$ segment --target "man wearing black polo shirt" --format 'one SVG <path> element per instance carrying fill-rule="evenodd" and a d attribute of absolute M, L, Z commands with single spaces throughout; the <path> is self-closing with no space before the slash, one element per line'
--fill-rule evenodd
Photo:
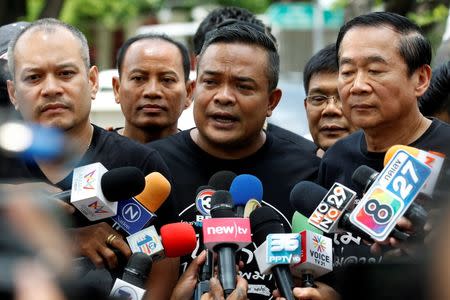
<path fill-rule="evenodd" d="M 8 82 L 8 92 L 15 109 L 19 111 L 24 120 L 60 129 L 71 145 L 72 156 L 61 161 L 48 161 L 37 159 L 27 161 L 16 158 L 2 158 L 1 180 L 15 180 L 23 183 L 30 180 L 39 180 L 63 190 L 71 189 L 73 168 L 99 161 L 108 169 L 126 166 L 134 166 L 139 168 L 146 174 L 157 170 L 170 179 L 167 167 L 158 153 L 114 133 L 110 133 L 90 123 L 89 119 L 90 107 L 98 88 L 98 71 L 95 65 L 90 68 L 88 45 L 85 37 L 78 29 L 54 19 L 43 19 L 33 23 L 9 43 L 8 64 L 13 80 Z M 119 232 L 115 231 L 107 222 L 89 223 L 79 215 L 75 215 L 76 228 L 71 229 L 76 254 L 90 258 L 97 267 L 105 265 L 112 269 L 117 266 L 117 258 L 112 249 L 117 249 L 127 258 L 132 252 Z M 166 265 L 165 272 L 152 277 L 148 287 L 152 289 L 152 294 L 166 298 L 169 286 L 162 283 L 173 282 L 177 275 L 177 268 L 174 262 L 166 261 L 161 265 Z M 157 213 L 162 223 L 174 221 L 176 217 L 170 214 L 171 209 L 164 205 Z M 113 234 L 115 239 L 108 239 Z"/>
<path fill-rule="evenodd" d="M 428 119 L 421 114 L 418 107 L 417 100 L 429 86 L 431 71 L 430 65 L 431 57 L 431 46 L 422 33 L 420 28 L 405 17 L 387 12 L 377 12 L 357 17 L 345 24 L 340 30 L 336 44 L 339 69 L 338 88 L 345 115 L 350 119 L 353 125 L 363 129 L 336 142 L 324 155 L 319 172 L 319 183 L 329 189 L 334 182 L 339 182 L 361 193 L 351 179 L 353 172 L 361 165 L 366 165 L 378 171 L 382 170 L 385 153 L 390 147 L 397 144 L 408 145 L 425 150 L 433 150 L 450 156 L 450 126 L 436 119 Z M 351 263 L 374 263 L 382 261 L 382 257 L 373 255 L 359 237 L 348 233 L 341 235 L 336 234 L 334 238 L 334 268 Z"/>

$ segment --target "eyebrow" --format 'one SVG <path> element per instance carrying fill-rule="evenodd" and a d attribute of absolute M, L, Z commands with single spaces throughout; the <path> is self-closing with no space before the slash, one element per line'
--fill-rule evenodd
<path fill-rule="evenodd" d="M 330 93 L 335 93 L 336 89 L 334 88 L 329 89 L 321 87 L 314 87 L 316 88 L 312 88 L 308 91 L 308 95 L 314 93 L 326 94 L 332 92 Z"/>
<path fill-rule="evenodd" d="M 368 62 L 366 63 L 380 63 L 385 64 L 387 65 L 388 63 L 384 58 L 378 55 L 374 55 L 372 56 L 367 57 L 363 58 Z M 339 63 L 340 65 L 347 64 L 354 64 L 354 60 L 350 58 L 346 57 L 344 57 L 340 59 Z"/>
<path fill-rule="evenodd" d="M 257 84 L 256 80 L 252 79 L 254 78 L 243 76 L 233 76 L 234 79 L 236 79 L 241 82 L 250 82 L 256 84 Z M 202 73 L 205 75 L 218 76 L 222 75 L 222 73 L 218 71 L 206 70 Z"/>
<path fill-rule="evenodd" d="M 70 67 L 71 68 L 76 68 L 74 69 L 79 70 L 79 68 L 76 64 L 70 63 L 65 63 L 56 66 L 57 69 L 62 69 Z M 27 67 L 22 70 L 23 73 L 28 72 L 33 72 L 42 70 L 42 68 L 40 67 Z"/>

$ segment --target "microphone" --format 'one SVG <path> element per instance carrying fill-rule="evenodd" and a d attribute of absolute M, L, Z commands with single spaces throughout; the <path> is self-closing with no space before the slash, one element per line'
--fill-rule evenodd
<path fill-rule="evenodd" d="M 300 232 L 300 237 L 302 250 L 300 260 L 299 262 L 293 262 L 290 267 L 293 276 L 302 278 L 302 287 L 317 287 L 314 282 L 314 279 L 332 271 L 333 269 L 332 244 L 331 239 L 315 232 L 307 230 L 308 226 L 305 226 Z"/>
<path fill-rule="evenodd" d="M 72 187 L 70 195 L 70 202 L 91 221 L 95 221 L 116 215 L 118 203 L 117 202 L 125 197 L 129 197 L 138 193 L 144 188 L 144 176 L 140 170 L 134 167 L 124 167 L 115 169 L 108 171 L 100 162 L 95 163 L 75 168 L 73 172 Z M 63 197 L 64 195 L 59 196 L 56 193 L 55 197 Z"/>
<path fill-rule="evenodd" d="M 110 296 L 115 297 L 119 297 L 129 299 L 142 299 L 146 291 L 145 288 L 145 284 L 147 277 L 151 270 L 152 264 L 152 259 L 147 255 L 143 253 L 133 253 L 128 262 L 124 270 L 123 274 L 122 279 L 116 279 L 111 291 Z"/>
<path fill-rule="evenodd" d="M 366 192 L 370 187 L 376 179 L 379 174 L 376 170 L 364 165 L 362 165 L 356 169 L 352 176 L 352 179 L 355 184 L 359 186 L 364 187 L 364 192 Z M 420 205 L 414 202 L 412 202 L 409 208 L 405 213 L 404 216 L 411 220 L 418 228 L 423 228 L 428 218 L 428 214 L 426 210 Z"/>
<path fill-rule="evenodd" d="M 217 191 L 213 195 L 211 201 L 211 218 L 203 220 L 203 239 L 205 247 L 212 250 L 218 254 L 218 263 L 219 279 L 224 290 L 225 297 L 231 294 L 236 286 L 236 266 L 235 268 L 236 251 L 246 246 L 251 243 L 251 236 L 249 219 L 239 218 L 234 218 L 233 203 L 230 192 L 225 191 Z"/>
<path fill-rule="evenodd" d="M 346 211 L 341 211 L 338 218 L 329 218 L 326 222 L 326 226 L 319 226 L 321 219 L 316 216 L 312 220 L 312 215 L 316 210 L 317 206 L 326 200 L 327 190 L 318 184 L 308 181 L 301 181 L 295 185 L 290 194 L 290 202 L 294 209 L 304 215 L 309 215 L 311 216 L 308 221 L 311 225 L 315 226 L 319 229 L 325 228 L 329 228 L 335 231 L 328 230 L 331 232 L 336 232 L 347 231 L 355 234 L 368 241 L 372 240 L 371 236 L 350 222 L 350 212 Z M 394 228 L 394 236 L 402 240 L 406 238 L 404 233 Z M 333 224 L 328 224 L 330 219 Z"/>
<path fill-rule="evenodd" d="M 142 252 L 151 257 L 153 261 L 159 260 L 165 257 L 180 257 L 192 252 L 196 246 L 196 236 L 194 228 L 188 223 L 177 222 L 163 225 L 160 230 L 161 236 L 159 236 L 154 226 L 150 226 L 142 230 L 127 237 L 126 238 L 132 252 L 137 253 Z"/>
<path fill-rule="evenodd" d="M 315 210 L 311 215 L 308 221 L 321 230 L 327 233 L 333 232 L 337 231 L 339 219 L 356 197 L 356 193 L 343 185 L 339 183 L 334 183 L 333 185 L 323 198 Z"/>
<path fill-rule="evenodd" d="M 350 215 L 350 221 L 359 228 L 367 233 L 376 241 L 384 241 L 390 234 L 396 225 L 399 218 L 403 216 L 420 191 L 431 174 L 431 169 L 404 150 L 401 149 L 396 151 L 385 167 L 380 173 Z"/>
<path fill-rule="evenodd" d="M 323 235 L 323 232 L 321 230 L 314 226 L 309 223 L 309 219 L 307 217 L 296 211 L 295 211 L 293 215 L 291 225 L 292 223 L 292 232 L 295 233 L 299 233 L 304 230 L 308 230 L 309 231 L 314 232 L 320 235 Z"/>
<path fill-rule="evenodd" d="M 10 120 L 0 124 L 0 149 L 8 155 L 11 156 L 20 156 L 27 160 L 33 159 L 43 160 L 47 161 L 57 159 L 67 155 L 72 152 L 66 147 L 67 142 L 62 131 L 53 127 L 45 127 L 38 124 L 26 123 L 16 120 Z"/>
<path fill-rule="evenodd" d="M 273 262 L 282 261 L 290 263 L 292 259 L 298 258 L 301 251 L 298 234 L 291 235 L 286 235 L 283 225 L 275 212 L 270 207 L 261 207 L 251 212 L 250 217 L 251 229 L 253 233 L 253 241 L 258 247 L 254 252 L 258 267 L 261 273 L 266 274 L 270 272 L 273 274 L 278 288 L 282 297 L 284 297 L 288 300 L 295 300 L 292 291 L 294 285 L 293 280 L 289 268 L 286 264 L 277 264 Z M 280 255 L 273 255 L 274 250 L 278 250 L 272 247 L 268 249 L 268 245 L 272 245 L 278 242 L 278 249 L 288 245 L 286 253 L 282 253 L 281 256 L 287 256 L 292 255 L 291 259 L 282 257 L 280 261 Z M 270 236 L 273 234 L 280 234 L 282 235 Z M 266 242 L 266 237 L 270 241 Z"/>
<path fill-rule="evenodd" d="M 421 192 L 430 198 L 432 198 L 433 192 L 436 186 L 437 181 L 441 170 L 445 160 L 445 155 L 441 153 L 432 151 L 426 151 L 416 148 L 408 146 L 402 145 L 393 146 L 386 152 L 384 160 L 384 166 L 386 166 L 391 159 L 398 150 L 403 150 L 424 164 L 431 168 L 431 173 L 427 181 L 421 190 Z"/>
<path fill-rule="evenodd" d="M 231 184 L 234 179 L 237 175 L 234 172 L 226 170 L 221 170 L 212 175 L 208 183 L 209 186 L 216 190 L 229 190 Z"/>
<path fill-rule="evenodd" d="M 145 177 L 145 186 L 142 192 L 134 197 L 129 197 L 125 200 L 118 201 L 117 214 L 111 218 L 125 231 L 129 234 L 133 234 L 141 230 L 150 224 L 156 217 L 154 213 L 168 197 L 171 190 L 171 186 L 168 180 L 159 172 L 152 172 Z"/>
<path fill-rule="evenodd" d="M 258 203 L 262 201 L 263 192 L 263 188 L 262 183 L 256 176 L 248 174 L 242 174 L 235 177 L 232 182 L 229 189 L 230 193 L 231 193 L 235 208 L 237 217 L 244 217 L 244 209 L 249 200 L 256 200 Z"/>

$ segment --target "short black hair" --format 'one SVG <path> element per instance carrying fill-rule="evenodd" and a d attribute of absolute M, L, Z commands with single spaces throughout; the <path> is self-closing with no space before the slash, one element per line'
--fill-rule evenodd
<path fill-rule="evenodd" d="M 410 76 L 419 68 L 424 65 L 430 65 L 432 56 L 432 51 L 431 44 L 424 35 L 420 27 L 405 17 L 391 12 L 374 12 L 367 14 L 358 16 L 348 22 L 342 26 L 339 32 L 336 43 L 337 55 L 337 59 L 339 64 L 340 46 L 342 41 L 346 33 L 351 29 L 355 27 L 376 27 L 387 26 L 396 32 L 400 34 L 400 41 L 398 46 L 400 56 L 403 57 L 408 69 L 408 75 Z"/>
<path fill-rule="evenodd" d="M 201 50 L 206 39 L 206 34 L 212 30 L 217 28 L 219 25 L 228 20 L 233 20 L 242 21 L 257 25 L 261 27 L 266 29 L 266 34 L 276 43 L 276 39 L 271 33 L 271 28 L 264 25 L 265 24 L 252 13 L 244 8 L 236 7 L 223 7 L 217 8 L 210 12 L 206 17 L 200 24 L 193 38 L 194 47 L 194 51 L 195 55 L 200 54 Z"/>
<path fill-rule="evenodd" d="M 189 80 L 190 66 L 190 59 L 188 49 L 181 43 L 175 40 L 164 34 L 150 33 L 145 34 L 141 34 L 130 38 L 124 42 L 118 51 L 116 61 L 117 59 L 117 66 L 118 72 L 120 77 L 122 73 L 122 66 L 124 58 L 129 47 L 134 43 L 138 41 L 146 39 L 151 40 L 159 40 L 166 41 L 174 45 L 179 49 L 182 59 L 183 68 L 184 74 L 184 80 L 187 81 Z"/>
<path fill-rule="evenodd" d="M 274 90 L 278 84 L 280 59 L 276 46 L 273 40 L 269 37 L 267 35 L 264 28 L 257 25 L 246 22 L 238 21 L 231 21 L 223 23 L 220 26 L 207 34 L 205 42 L 199 55 L 199 61 L 197 65 L 197 70 L 201 59 L 201 58 L 208 47 L 213 44 L 220 43 L 225 43 L 229 44 L 234 43 L 253 45 L 263 48 L 267 53 L 267 69 L 268 87 L 269 91 Z"/>
<path fill-rule="evenodd" d="M 419 99 L 419 108 L 422 114 L 426 116 L 434 116 L 438 113 L 445 111 L 450 115 L 450 60 L 446 63 L 441 65 L 433 71 L 431 80 L 430 85 L 426 91 Z"/>
<path fill-rule="evenodd" d="M 305 66 L 303 72 L 303 81 L 305 92 L 305 94 L 308 94 L 309 86 L 310 81 L 312 76 L 318 73 L 338 73 L 338 65 L 336 59 L 336 46 L 334 43 L 329 45 L 319 51 L 311 57 Z"/>

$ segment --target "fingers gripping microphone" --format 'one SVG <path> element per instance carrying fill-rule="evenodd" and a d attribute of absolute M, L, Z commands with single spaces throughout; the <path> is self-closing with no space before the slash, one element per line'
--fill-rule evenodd
<path fill-rule="evenodd" d="M 255 251 L 255 257 L 261 273 L 266 274 L 270 271 L 274 276 L 277 286 L 282 296 L 289 300 L 295 300 L 292 291 L 294 286 L 292 276 L 287 265 L 274 263 L 274 259 L 271 259 L 268 254 L 269 250 L 267 249 L 268 245 L 265 239 L 273 234 L 285 234 L 285 230 L 277 214 L 270 207 L 259 207 L 250 214 L 250 220 L 254 243 L 259 246 Z M 277 236 L 276 238 L 280 238 L 283 240 L 292 240 L 292 237 L 285 238 Z"/>
<path fill-rule="evenodd" d="M 232 197 L 236 211 L 236 215 L 239 217 L 244 217 L 244 209 L 247 203 L 252 200 L 256 200 L 258 203 L 262 201 L 263 191 L 263 187 L 261 181 L 255 176 L 248 174 L 243 174 L 236 176 L 232 182 L 229 190 L 232 196 Z"/>
<path fill-rule="evenodd" d="M 73 174 L 70 202 L 91 221 L 102 219 L 116 215 L 118 205 L 117 201 L 136 194 L 143 190 L 144 182 L 144 178 L 142 173 L 139 169 L 132 167 L 126 167 L 114 169 L 109 171 L 100 163 L 94 163 L 89 165 L 84 166 L 74 169 Z"/>
<path fill-rule="evenodd" d="M 219 278 L 226 296 L 232 293 L 236 286 L 236 272 L 235 259 L 236 251 L 251 243 L 251 239 L 250 224 L 248 219 L 234 217 L 233 204 L 230 193 L 226 191 L 217 191 L 213 195 L 211 201 L 212 204 L 211 213 L 212 218 L 203 220 L 203 237 L 204 245 L 210 250 L 215 251 L 218 255 L 218 264 Z"/>

